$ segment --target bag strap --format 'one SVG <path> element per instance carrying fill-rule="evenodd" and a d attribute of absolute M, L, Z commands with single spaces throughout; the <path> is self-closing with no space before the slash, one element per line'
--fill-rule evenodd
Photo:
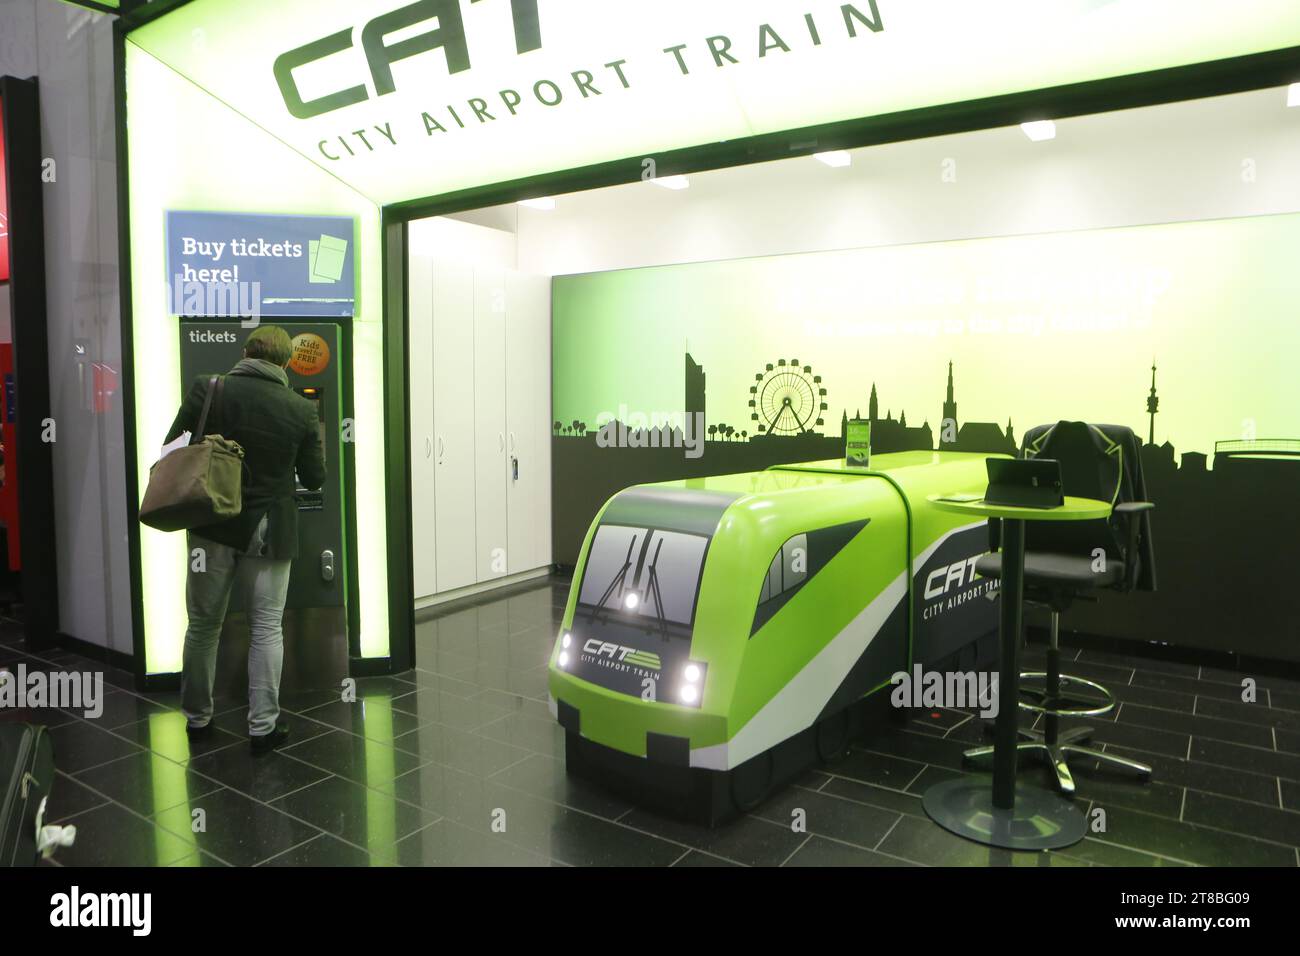
<path fill-rule="evenodd" d="M 214 431 L 221 434 L 225 434 L 224 401 L 224 384 L 226 376 L 218 376 L 215 384 L 214 409 L 217 421 L 217 426 Z"/>
<path fill-rule="evenodd" d="M 203 406 L 196 430 L 191 436 L 190 444 L 194 445 L 203 439 L 210 408 L 213 400 L 214 393 L 219 386 L 220 377 L 215 375 L 210 378 Z"/>

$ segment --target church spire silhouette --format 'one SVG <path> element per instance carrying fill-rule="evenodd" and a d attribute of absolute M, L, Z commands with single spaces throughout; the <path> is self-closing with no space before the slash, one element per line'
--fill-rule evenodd
<path fill-rule="evenodd" d="M 953 445 L 957 435 L 957 406 L 955 401 L 954 388 L 953 365 L 951 359 L 949 363 L 946 398 L 943 408 L 943 420 L 941 424 L 940 443 L 944 444 L 944 435 L 949 434 L 948 427 L 951 422 L 951 434 L 954 438 Z"/>
<path fill-rule="evenodd" d="M 1154 358 L 1153 358 L 1151 387 L 1147 400 L 1147 411 L 1149 415 L 1149 436 L 1148 443 L 1154 446 L 1154 421 L 1159 408 L 1159 400 L 1156 389 L 1156 367 Z"/>

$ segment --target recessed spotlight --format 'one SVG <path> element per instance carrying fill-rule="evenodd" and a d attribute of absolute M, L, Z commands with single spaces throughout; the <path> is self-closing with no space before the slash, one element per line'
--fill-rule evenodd
<path fill-rule="evenodd" d="M 1287 102 L 1288 107 L 1300 107 L 1300 83 L 1294 83 L 1289 86 Z"/>
<path fill-rule="evenodd" d="M 826 165 L 833 168 L 842 168 L 850 166 L 852 162 L 852 158 L 849 152 L 841 150 L 822 152 L 813 154 L 814 158 Z"/>
<path fill-rule="evenodd" d="M 1021 129 L 1031 141 L 1038 142 L 1053 140 L 1056 136 L 1056 125 L 1054 121 L 1048 120 L 1021 123 Z"/>
<path fill-rule="evenodd" d="M 655 177 L 648 181 L 660 187 L 676 191 L 688 189 L 690 184 L 686 176 L 678 175 L 673 176 Z"/>
<path fill-rule="evenodd" d="M 624 601 L 625 607 L 630 610 L 637 608 L 639 601 L 639 596 L 634 592 L 626 594 Z"/>
<path fill-rule="evenodd" d="M 542 211 L 551 211 L 555 209 L 556 205 L 555 199 L 550 197 L 537 198 L 519 201 L 518 205 Z"/>

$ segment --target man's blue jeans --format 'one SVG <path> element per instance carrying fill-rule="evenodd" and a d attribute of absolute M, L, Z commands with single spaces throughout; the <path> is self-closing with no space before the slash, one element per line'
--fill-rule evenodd
<path fill-rule="evenodd" d="M 219 640 L 232 588 L 237 584 L 241 587 L 250 633 L 248 668 L 249 694 L 248 724 L 250 736 L 262 736 L 273 732 L 279 715 L 279 691 L 283 659 L 283 618 L 292 561 L 261 557 L 267 522 L 263 517 L 246 552 L 189 533 L 189 559 L 186 593 L 188 624 L 184 644 L 181 704 L 190 727 L 206 726 L 213 717 L 213 693 Z M 195 549 L 203 549 L 201 570 L 196 570 Z"/>

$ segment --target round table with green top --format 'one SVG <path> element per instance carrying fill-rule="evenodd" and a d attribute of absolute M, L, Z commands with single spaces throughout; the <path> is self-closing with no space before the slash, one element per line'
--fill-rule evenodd
<path fill-rule="evenodd" d="M 1072 802 L 1055 791 L 1017 781 L 1019 649 L 1023 627 L 1025 528 L 1026 521 L 1085 521 L 1109 518 L 1112 504 L 1099 500 L 1066 496 L 1062 506 L 1044 508 L 991 504 L 978 500 L 952 500 L 957 496 L 933 495 L 927 499 L 937 510 L 1002 520 L 999 647 L 998 711 L 995 720 L 993 779 L 965 776 L 930 787 L 922 800 L 927 814 L 944 828 L 980 843 L 1012 849 L 1046 849 L 1070 846 L 1085 836 L 1086 819 Z"/>

